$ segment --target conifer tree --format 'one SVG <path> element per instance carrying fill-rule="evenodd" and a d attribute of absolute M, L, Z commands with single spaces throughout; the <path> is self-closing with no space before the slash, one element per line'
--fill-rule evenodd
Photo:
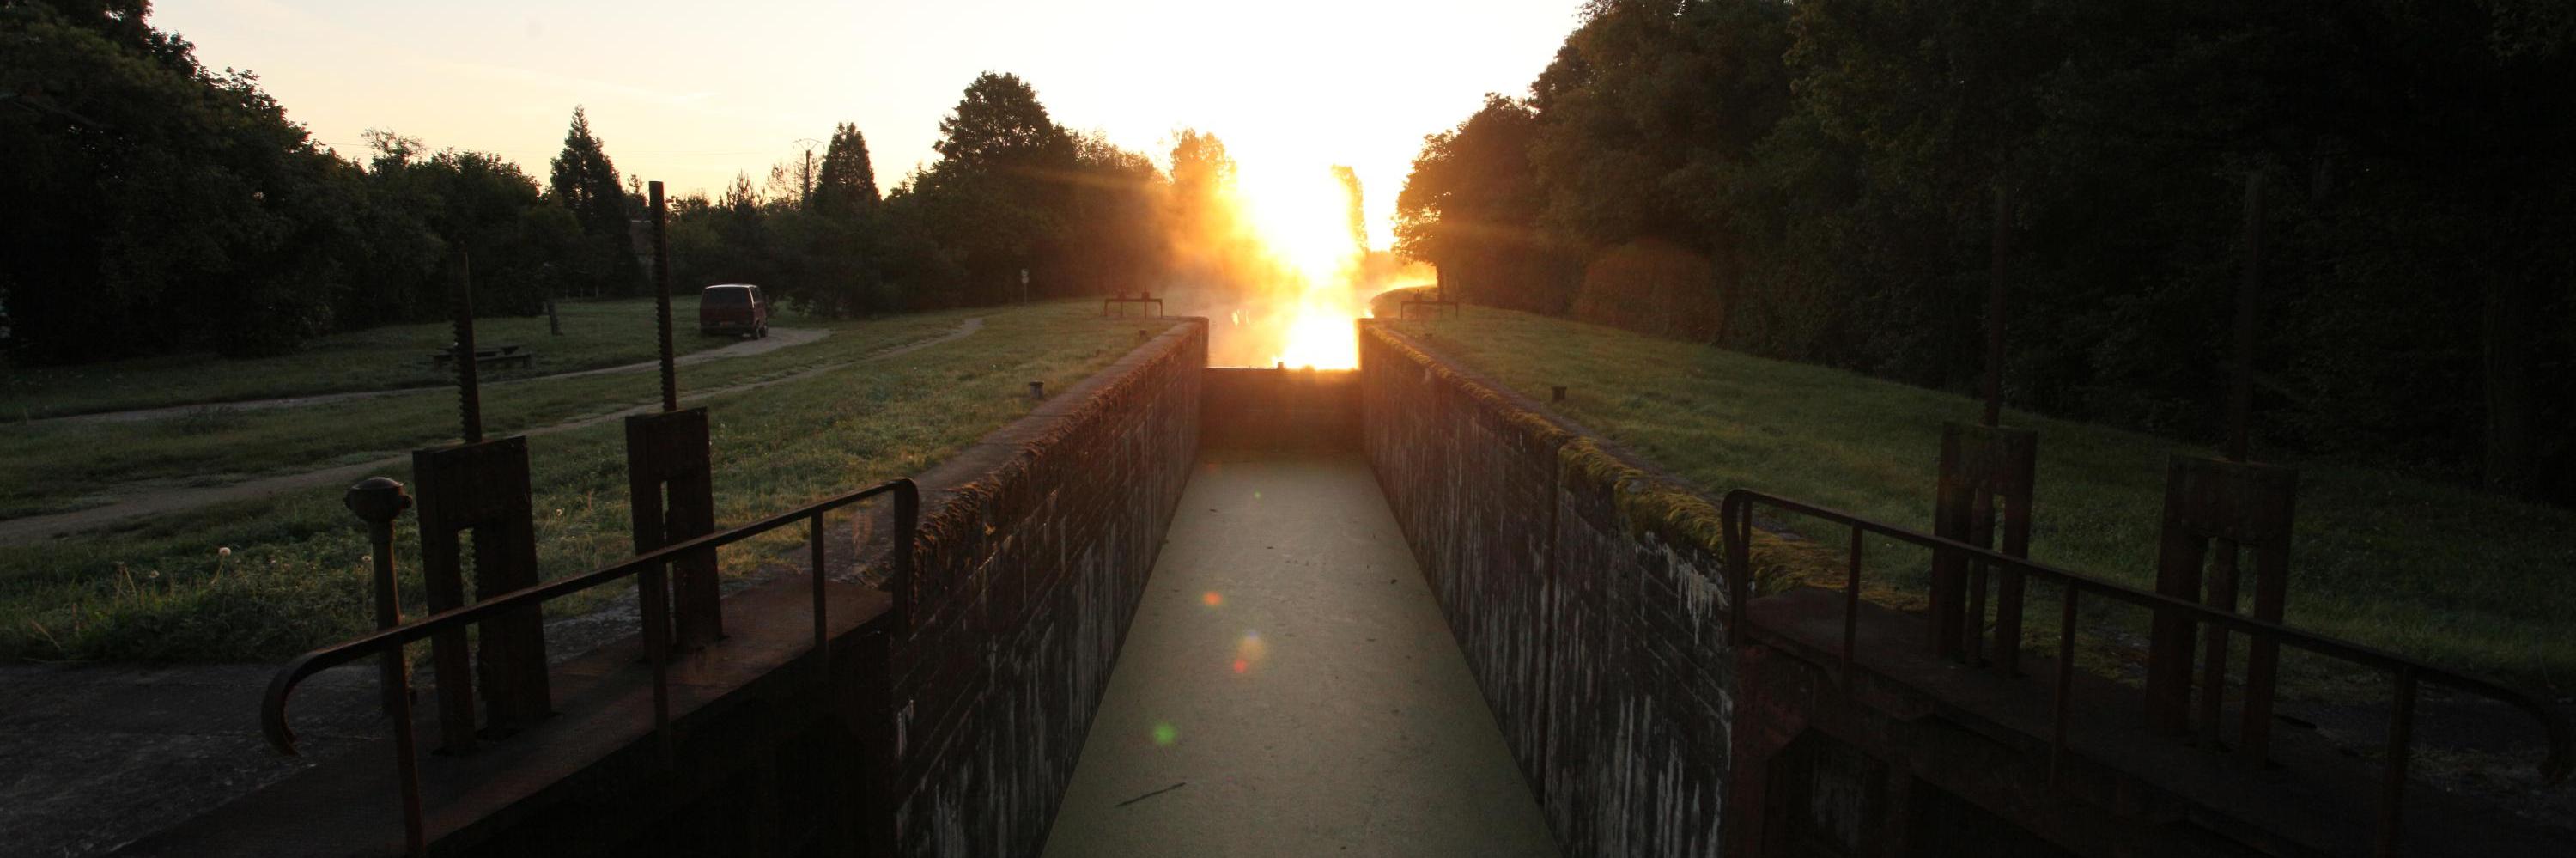
<path fill-rule="evenodd" d="M 562 151 L 551 163 L 550 194 L 580 223 L 586 252 L 572 264 L 574 280 L 586 282 L 593 292 L 623 293 L 641 285 L 641 269 L 631 249 L 627 196 L 621 188 L 619 175 L 598 139 L 592 133 L 583 107 L 575 106 Z"/>
<path fill-rule="evenodd" d="M 831 138 L 818 173 L 813 203 L 817 210 L 826 214 L 844 216 L 862 213 L 873 209 L 880 199 L 864 137 L 852 123 L 839 123 Z"/>

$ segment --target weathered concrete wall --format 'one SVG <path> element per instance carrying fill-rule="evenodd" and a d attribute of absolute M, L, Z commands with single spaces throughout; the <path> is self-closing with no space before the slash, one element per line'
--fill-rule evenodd
<path fill-rule="evenodd" d="M 1726 644 L 1717 510 L 1697 493 L 1541 414 L 1531 403 L 1434 357 L 1388 325 L 1367 323 L 1361 335 L 1362 438 L 1368 456 L 1510 745 L 1568 855 L 1719 855 L 1732 722 L 1735 659 Z"/>
<path fill-rule="evenodd" d="M 672 744 L 667 758 L 652 732 L 651 679 L 633 638 L 554 666 L 555 717 L 463 756 L 421 755 L 430 854 L 579 856 L 820 855 L 1035 855 L 1068 780 L 1121 639 L 1197 453 L 1205 322 L 1176 320 L 1169 331 L 925 475 L 913 611 L 899 618 L 888 593 L 858 583 L 828 582 L 830 676 L 814 669 L 809 582 L 801 577 L 756 585 L 723 600 L 728 637 L 671 664 Z M 382 741 L 130 845 L 120 855 L 399 855 L 402 833 L 390 741 Z M 854 565 L 886 569 L 886 509 L 876 508 L 859 529 Z"/>
<path fill-rule="evenodd" d="M 1355 450 L 1359 443 L 1359 385 L 1356 371 L 1299 369 L 1210 367 L 1205 370 L 1201 430 L 1203 441 L 1209 448 Z"/>
<path fill-rule="evenodd" d="M 1206 327 L 1195 321 L 1164 335 L 1084 384 L 1056 396 L 1033 417 L 999 432 L 920 478 L 926 489 L 912 628 L 892 647 L 891 678 L 893 841 L 899 855 L 1036 855 L 1073 770 L 1121 641 L 1198 451 Z"/>

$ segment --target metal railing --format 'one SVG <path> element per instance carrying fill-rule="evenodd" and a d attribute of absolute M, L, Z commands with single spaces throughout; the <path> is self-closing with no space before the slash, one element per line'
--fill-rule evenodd
<path fill-rule="evenodd" d="M 709 551 L 803 521 L 811 551 L 813 655 L 827 684 L 832 674 L 828 639 L 824 515 L 882 495 L 893 495 L 895 544 L 887 585 L 894 598 L 893 619 L 899 629 L 910 620 L 913 551 L 919 512 L 919 489 L 910 478 L 901 478 L 821 500 L 759 521 L 668 545 L 588 572 L 519 589 L 465 606 L 434 614 L 296 657 L 275 674 L 260 705 L 263 731 L 275 750 L 295 756 L 295 737 L 287 722 L 287 703 L 298 685 L 316 673 L 373 656 L 384 657 L 384 698 L 396 742 L 407 844 L 412 855 L 422 854 L 426 840 L 410 701 L 412 691 L 403 647 L 486 619 L 627 578 L 638 577 L 640 617 L 652 676 L 655 736 L 666 766 L 672 761 L 674 750 L 670 731 L 667 563 L 694 552 Z M 398 505 L 374 521 L 379 583 L 391 582 L 391 522 Z M 387 621 L 399 616 L 384 587 L 380 587 L 379 616 Z M 400 484 L 382 481 L 398 493 Z"/>
<path fill-rule="evenodd" d="M 1723 496 L 1721 511 L 1729 571 L 1729 639 L 1734 646 L 1749 643 L 1750 548 L 1753 509 L 1756 505 L 1849 527 L 1851 533 L 1843 597 L 1843 625 L 1839 652 L 1843 682 L 1852 676 L 1860 602 L 1864 534 L 1871 534 L 2058 584 L 2061 594 L 2055 673 L 2053 680 L 2049 777 L 2056 784 L 2067 759 L 2080 595 L 2091 594 L 2204 626 L 2245 633 L 2260 647 L 2284 645 L 2391 675 L 2394 695 L 2378 802 L 2377 853 L 2395 855 L 2411 747 L 2415 701 L 2420 684 L 2431 681 L 2519 708 L 2540 724 L 2550 747 L 2537 769 L 2545 784 L 2564 780 L 2575 765 L 2568 722 L 2558 713 L 2527 694 L 2489 680 L 2449 671 L 2383 650 L 2326 637 L 2095 578 L 1983 548 L 1748 489 L 1734 489 Z M 2246 754 L 2261 760 L 2264 733 L 2248 730 Z M 1997 640 L 1995 646 L 2019 648 L 2020 640 Z"/>
<path fill-rule="evenodd" d="M 1140 314 L 1148 312 L 1146 308 L 1150 307 L 1150 317 L 1163 317 L 1164 300 L 1152 297 L 1149 292 L 1132 297 L 1122 293 L 1114 297 L 1103 298 L 1103 317 L 1109 317 L 1111 306 L 1116 305 L 1118 318 L 1125 318 L 1127 305 L 1139 305 Z"/>
<path fill-rule="evenodd" d="M 1425 308 L 1423 312 L 1427 317 L 1433 309 L 1445 309 L 1453 316 L 1457 314 L 1461 306 L 1459 302 L 1434 293 L 1431 298 L 1415 297 L 1407 297 L 1398 302 L 1398 320 L 1413 318 L 1415 307 Z"/>

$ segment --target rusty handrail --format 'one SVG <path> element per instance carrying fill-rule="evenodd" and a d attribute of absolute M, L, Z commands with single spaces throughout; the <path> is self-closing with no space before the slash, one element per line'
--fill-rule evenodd
<path fill-rule="evenodd" d="M 592 571 L 539 584 L 429 616 L 300 655 L 283 666 L 274 677 L 262 701 L 262 725 L 270 744 L 283 755 L 296 755 L 293 732 L 285 722 L 285 705 L 294 688 L 311 675 L 432 636 L 534 602 L 541 602 L 634 575 L 694 551 L 717 548 L 890 492 L 897 494 L 898 510 L 918 509 L 918 488 L 910 478 L 899 478 L 791 510 L 760 521 L 668 545 Z M 896 600 L 898 618 L 908 614 L 909 549 L 913 534 L 906 528 L 895 554 L 895 573 L 889 583 Z"/>
<path fill-rule="evenodd" d="M 1411 318 L 1412 308 L 1417 306 L 1446 308 L 1453 317 L 1459 312 L 1460 302 L 1444 297 L 1432 298 L 1407 297 L 1398 302 L 1398 319 L 1402 320 Z M 1430 310 L 1425 310 L 1426 316 Z"/>
<path fill-rule="evenodd" d="M 752 523 L 678 542 L 581 574 L 542 583 L 393 626 L 339 644 L 303 653 L 279 669 L 263 696 L 260 715 L 264 735 L 273 748 L 284 755 L 297 756 L 294 733 L 287 723 L 286 706 L 299 683 L 321 671 L 384 653 L 399 657 L 402 646 L 502 613 L 633 576 L 649 577 L 682 555 L 711 550 L 802 521 L 808 524 L 812 558 L 814 651 L 825 682 L 830 680 L 826 609 L 823 519 L 826 513 L 882 495 L 893 494 L 897 539 L 887 583 L 894 599 L 893 620 L 901 628 L 910 622 L 912 557 L 919 506 L 919 489 L 911 478 L 898 478 L 819 501 Z M 668 659 L 655 625 L 668 619 L 648 607 L 656 601 L 646 598 L 648 609 L 639 612 L 646 628 L 648 654 L 653 673 L 656 737 L 667 763 L 671 753 L 668 705 Z M 411 853 L 419 854 L 422 817 L 415 761 L 407 755 L 402 759 L 406 826 L 410 829 Z M 400 686 L 386 689 L 387 700 L 408 700 L 410 685 L 406 676 L 388 669 L 387 676 Z M 393 725 L 398 743 L 408 748 L 411 727 L 406 716 Z"/>
<path fill-rule="evenodd" d="M 2546 785 L 2564 781 L 2576 765 L 2569 724 L 2562 715 L 2526 693 L 2491 680 L 2447 670 L 2396 653 L 2307 632 L 2065 570 L 2042 563 L 1750 489 L 1737 488 L 1724 494 L 1720 511 L 1728 563 L 1728 634 L 1731 645 L 1748 643 L 1747 605 L 1750 599 L 1749 541 L 1755 504 L 1851 527 L 1852 553 L 1848 574 L 1842 657 L 1846 682 L 1850 674 L 1861 569 L 1859 551 L 1864 531 L 1940 552 L 1956 552 L 1971 559 L 2055 581 L 2062 587 L 2060 642 L 2052 710 L 2051 777 L 2054 781 L 2065 757 L 2078 593 L 2089 592 L 2140 607 L 2246 633 L 2257 641 L 2288 645 L 2391 675 L 2394 693 L 2388 751 L 2381 793 L 2379 848 L 2384 855 L 2395 849 L 2399 804 L 2407 771 L 2417 685 L 2428 681 L 2470 692 L 2522 710 L 2541 725 L 2550 746 L 2537 771 Z M 2021 646 L 2018 640 L 1997 645 Z"/>
<path fill-rule="evenodd" d="M 1117 296 L 1103 299 L 1103 317 L 1108 317 L 1110 307 L 1114 304 L 1118 306 L 1118 318 L 1125 318 L 1126 306 L 1130 304 L 1150 305 L 1152 314 L 1149 318 L 1160 318 L 1165 316 L 1163 299 L 1155 298 L 1148 292 L 1135 297 L 1130 297 L 1122 293 Z M 1139 313 L 1146 312 L 1140 308 Z"/>

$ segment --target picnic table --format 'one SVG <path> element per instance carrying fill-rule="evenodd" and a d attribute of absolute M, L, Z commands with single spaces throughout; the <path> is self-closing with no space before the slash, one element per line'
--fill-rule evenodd
<path fill-rule="evenodd" d="M 475 351 L 476 366 L 509 366 L 532 367 L 533 352 L 523 351 L 520 344 L 499 344 L 487 347 L 478 347 Z M 456 357 L 457 347 L 452 344 L 448 348 L 429 354 L 433 367 L 444 367 Z"/>

